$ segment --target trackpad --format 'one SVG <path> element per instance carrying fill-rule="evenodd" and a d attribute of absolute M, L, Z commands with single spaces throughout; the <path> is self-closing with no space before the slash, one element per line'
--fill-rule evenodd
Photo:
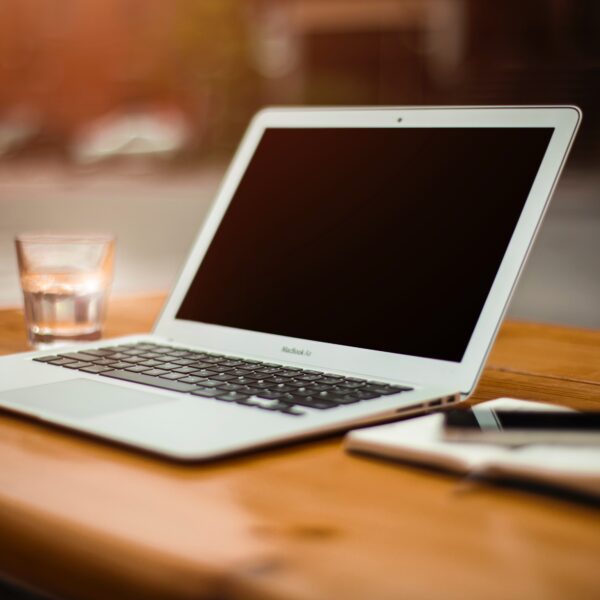
<path fill-rule="evenodd" d="M 153 404 L 170 401 L 168 397 L 143 391 L 134 390 L 108 383 L 98 382 L 86 379 L 74 379 L 67 381 L 5 391 L 0 394 L 0 400 L 17 408 L 22 407 L 23 411 L 41 413 L 49 413 L 71 418 L 89 418 L 116 412 L 134 409 Z"/>

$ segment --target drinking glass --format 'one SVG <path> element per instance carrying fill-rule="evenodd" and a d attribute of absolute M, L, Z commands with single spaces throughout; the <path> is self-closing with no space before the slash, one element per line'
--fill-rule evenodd
<path fill-rule="evenodd" d="M 108 293 L 112 279 L 115 245 L 115 236 L 104 234 L 24 234 L 16 237 L 15 242 L 24 301 L 25 320 L 30 344 L 36 348 L 48 348 L 79 341 L 96 340 L 100 338 L 106 310 Z"/>

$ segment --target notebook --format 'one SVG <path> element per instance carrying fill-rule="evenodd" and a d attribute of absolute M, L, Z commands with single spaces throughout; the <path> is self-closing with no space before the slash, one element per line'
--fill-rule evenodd
<path fill-rule="evenodd" d="M 448 441 L 443 436 L 443 413 L 437 413 L 405 421 L 352 431 L 345 437 L 345 445 L 348 450 L 438 468 L 462 475 L 515 480 L 530 483 L 534 482 L 562 488 L 600 498 L 600 447 L 539 444 L 510 447 L 501 445 Z M 497 410 L 562 410 L 554 405 L 506 398 L 501 398 L 476 405 Z"/>
<path fill-rule="evenodd" d="M 580 120 L 580 111 L 573 107 L 340 108 L 266 109 L 252 120 L 161 315 L 151 333 L 0 359 L 0 407 L 62 427 L 178 460 L 206 460 L 410 414 L 467 398 L 474 388 L 570 148 Z"/>

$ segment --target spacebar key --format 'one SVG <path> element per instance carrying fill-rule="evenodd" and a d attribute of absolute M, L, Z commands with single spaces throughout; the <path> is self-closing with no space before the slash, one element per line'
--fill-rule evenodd
<path fill-rule="evenodd" d="M 181 383 L 175 380 L 168 380 L 133 372 L 122 370 L 113 370 L 100 373 L 100 375 L 122 380 L 151 386 L 168 390 L 182 392 L 188 392 L 197 387 L 197 385 Z"/>

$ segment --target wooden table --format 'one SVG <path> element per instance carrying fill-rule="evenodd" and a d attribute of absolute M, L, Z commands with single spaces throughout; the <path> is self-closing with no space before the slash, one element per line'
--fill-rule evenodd
<path fill-rule="evenodd" d="M 201 466 L 178 466 L 3 414 L 0 418 L 0 572 L 3 577 L 68 598 L 194 598 L 266 600 L 487 598 L 568 599 L 600 598 L 600 513 L 593 506 L 521 490 L 466 483 L 448 475 L 343 453 L 340 435 Z M 480 400 L 506 395 L 561 403 L 580 408 L 600 408 L 600 332 L 515 322 L 504 325 L 474 398 Z M 108 336 L 148 330 L 163 300 L 162 295 L 113 301 L 107 329 Z M 0 353 L 26 349 L 20 311 L 0 311 Z"/>

